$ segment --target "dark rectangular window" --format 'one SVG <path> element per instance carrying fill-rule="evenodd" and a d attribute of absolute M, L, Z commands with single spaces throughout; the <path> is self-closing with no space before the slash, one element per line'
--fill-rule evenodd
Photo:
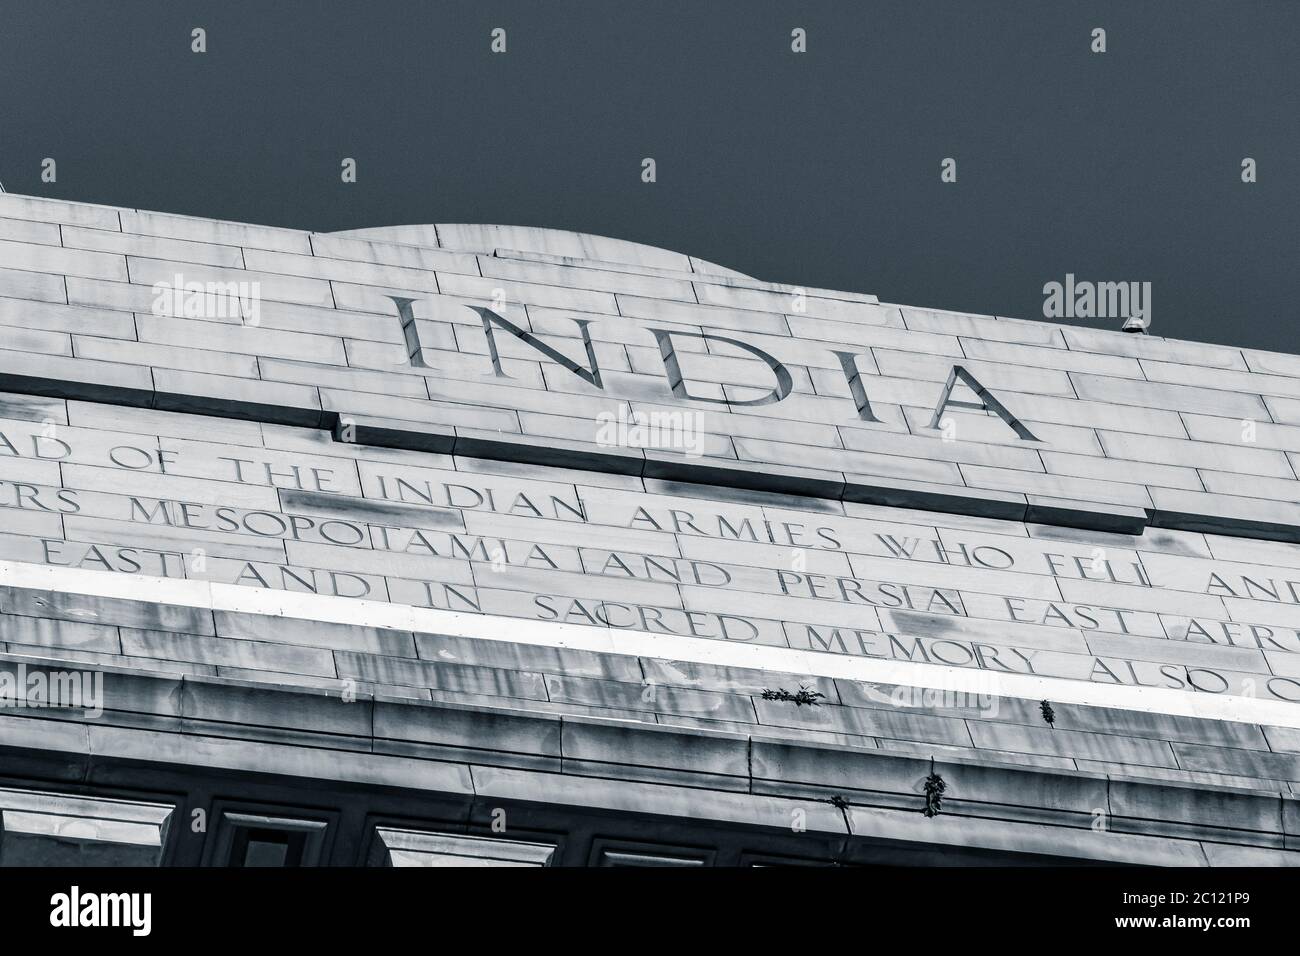
<path fill-rule="evenodd" d="M 261 828 L 239 828 L 235 830 L 230 865 L 234 867 L 302 867 L 303 854 L 308 834 L 303 831 L 292 831 Z"/>

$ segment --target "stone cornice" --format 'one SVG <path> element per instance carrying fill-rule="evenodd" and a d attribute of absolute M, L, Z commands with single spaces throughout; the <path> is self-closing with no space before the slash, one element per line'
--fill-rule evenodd
<path fill-rule="evenodd" d="M 117 690 L 113 708 L 93 719 L 36 707 L 0 711 L 0 748 L 7 774 L 88 786 L 111 781 L 122 764 L 262 775 L 433 792 L 461 801 L 514 800 L 788 830 L 798 811 L 809 833 L 1058 856 L 1083 861 L 1155 865 L 1292 864 L 1299 861 L 1300 803 L 1294 796 L 1186 786 L 1092 774 L 817 746 L 756 735 L 744 736 L 570 716 L 359 695 L 348 703 L 335 694 L 207 677 L 107 670 Z M 948 786 L 939 817 L 924 817 L 921 784 L 931 771 L 941 774 Z M 67 671 L 68 661 L 5 657 L 4 665 Z"/>

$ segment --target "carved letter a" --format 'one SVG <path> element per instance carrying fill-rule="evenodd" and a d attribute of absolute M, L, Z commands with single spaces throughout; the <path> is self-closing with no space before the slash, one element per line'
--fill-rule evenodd
<path fill-rule="evenodd" d="M 959 365 L 954 365 L 941 394 L 929 426 L 932 429 L 938 429 L 945 410 L 949 407 L 965 408 L 993 412 L 1015 431 L 1020 440 L 1039 441 L 1015 416 L 967 371 Z M 951 399 L 951 392 L 959 378 L 973 391 L 981 401 L 973 403 Z"/>

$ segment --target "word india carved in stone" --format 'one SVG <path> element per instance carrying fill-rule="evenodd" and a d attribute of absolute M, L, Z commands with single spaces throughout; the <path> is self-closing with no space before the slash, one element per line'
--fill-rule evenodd
<path fill-rule="evenodd" d="M 793 392 L 793 377 L 785 364 L 760 347 L 718 332 L 688 331 L 648 326 L 644 330 L 656 343 L 674 398 L 731 407 L 775 405 Z M 675 339 L 684 337 L 725 344 L 762 362 L 773 374 L 774 384 L 767 393 L 751 399 L 717 398 L 691 393 L 678 356 Z M 467 304 L 462 306 L 480 316 L 493 374 L 500 378 L 511 378 L 503 367 L 494 329 L 500 328 L 597 389 L 606 389 L 590 332 L 593 320 L 571 318 L 580 336 L 588 362 L 586 368 L 523 328 L 489 308 Z M 948 407 L 993 412 L 1023 441 L 1038 441 L 1034 434 L 962 365 L 954 364 L 945 384 L 940 388 L 929 427 L 938 428 Z M 840 364 L 848 390 L 855 403 L 860 421 L 882 424 L 873 409 L 864 379 L 869 374 L 859 367 L 859 352 L 830 349 Z M 412 366 L 437 371 L 426 359 L 412 305 L 418 300 L 390 294 L 399 314 Z M 953 399 L 952 392 L 959 381 L 968 387 L 979 399 L 975 402 Z M 441 303 L 441 310 L 452 307 Z"/>

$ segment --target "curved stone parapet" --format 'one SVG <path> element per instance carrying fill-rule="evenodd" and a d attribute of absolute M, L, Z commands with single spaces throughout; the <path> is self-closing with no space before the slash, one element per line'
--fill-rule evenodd
<path fill-rule="evenodd" d="M 490 224 L 412 224 L 341 231 L 333 235 L 445 249 L 458 252 L 492 255 L 500 253 L 522 253 L 611 264 L 622 264 L 657 270 L 739 278 L 751 278 L 743 273 L 682 253 L 632 241 L 572 231 L 529 226 Z"/>

